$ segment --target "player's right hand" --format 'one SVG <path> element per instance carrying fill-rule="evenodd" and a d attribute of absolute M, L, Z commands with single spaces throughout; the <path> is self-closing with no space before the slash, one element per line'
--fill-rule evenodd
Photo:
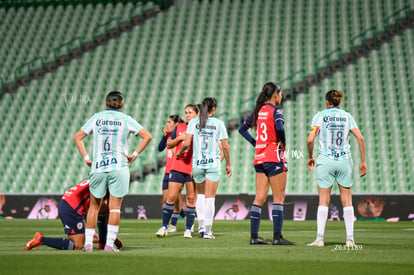
<path fill-rule="evenodd" d="M 85 160 L 86 166 L 87 164 L 90 168 L 92 165 L 92 160 L 88 159 L 90 160 Z"/>

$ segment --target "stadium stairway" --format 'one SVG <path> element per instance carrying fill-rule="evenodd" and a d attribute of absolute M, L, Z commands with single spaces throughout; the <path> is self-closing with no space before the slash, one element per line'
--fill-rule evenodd
<path fill-rule="evenodd" d="M 16 17 L 22 17 L 25 13 L 25 9 L 29 9 L 29 15 L 26 14 L 23 21 L 27 26 L 22 26 L 22 28 L 37 28 L 29 25 L 30 11 L 39 17 L 36 21 L 40 21 L 39 13 L 35 13 L 32 11 L 34 7 L 45 7 L 45 17 L 50 16 L 51 12 L 60 13 L 63 20 L 82 21 L 82 25 L 78 27 L 86 30 L 81 35 L 73 37 L 68 41 L 54 47 L 52 52 L 45 52 L 44 50 L 37 56 L 26 62 L 22 63 L 12 72 L 8 72 L 11 76 L 13 73 L 13 81 L 6 83 L 3 77 L 0 77 L 0 95 L 16 91 L 20 87 L 24 87 L 30 85 L 30 81 L 43 78 L 46 73 L 54 73 L 61 66 L 68 66 L 72 60 L 81 59 L 83 54 L 94 52 L 97 47 L 107 44 L 109 40 L 119 38 L 122 33 L 131 31 L 135 26 L 142 25 L 147 21 L 171 6 L 174 2 L 165 0 L 155 1 L 145 0 L 127 1 L 125 11 L 120 9 L 122 2 L 112 8 L 108 14 L 103 14 L 108 20 L 103 23 L 99 24 L 95 21 L 86 18 L 91 17 L 91 8 L 104 10 L 103 4 L 111 5 L 117 1 L 108 1 L 91 2 L 98 5 L 94 7 L 87 1 L 77 1 L 73 0 L 66 2 L 53 1 L 41 3 L 35 1 L 31 2 L 21 1 L 6 1 L 3 6 L 15 7 L 17 14 L 13 15 L 13 10 L 6 19 Z M 65 9 L 71 9 L 71 5 L 78 5 L 73 8 L 75 16 L 79 14 L 76 10 L 85 5 L 85 14 L 80 18 L 71 18 L 67 16 L 68 12 L 64 13 L 62 6 L 64 4 L 70 6 Z M 32 55 L 27 50 L 24 56 L 19 57 L 20 63 Z M 87 36 L 87 29 L 89 32 L 90 25 L 95 26 L 90 37 Z M 36 48 L 36 45 L 26 45 L 22 49 L 31 49 Z M 40 34 L 41 39 L 34 39 L 36 42 L 49 37 L 43 37 L 44 34 Z M 42 25 L 36 27 L 40 29 L 48 29 Z M 14 64 L 5 64 L 10 68 Z M 134 7 L 131 2 L 138 2 Z M 69 34 L 73 31 L 66 30 Z M 58 8 L 53 8 L 55 4 Z M 29 43 L 27 40 L 23 43 Z M 8 56 L 6 52 L 4 56 Z M 23 4 L 25 8 L 21 7 Z"/>

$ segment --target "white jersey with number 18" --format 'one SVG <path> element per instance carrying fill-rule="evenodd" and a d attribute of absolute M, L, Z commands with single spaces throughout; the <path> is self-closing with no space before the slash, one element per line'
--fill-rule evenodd
<path fill-rule="evenodd" d="M 335 160 L 351 159 L 349 139 L 349 133 L 351 129 L 357 128 L 357 125 L 353 117 L 347 112 L 337 107 L 332 107 L 319 112 L 313 117 L 311 127 L 314 127 L 316 133 L 319 139 L 319 153 Z"/>

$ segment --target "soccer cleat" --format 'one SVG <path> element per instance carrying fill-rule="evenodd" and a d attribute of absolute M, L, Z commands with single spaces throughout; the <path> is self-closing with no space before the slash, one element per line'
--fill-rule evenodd
<path fill-rule="evenodd" d="M 205 233 L 205 231 L 204 227 L 199 227 L 198 231 L 198 235 L 199 234 L 202 239 Z"/>
<path fill-rule="evenodd" d="M 121 250 L 123 247 L 124 246 L 123 243 L 119 237 L 117 237 L 114 242 L 115 249 L 116 248 L 119 250 Z"/>
<path fill-rule="evenodd" d="M 98 243 L 97 248 L 97 250 L 103 250 L 105 248 L 105 244 L 101 243 Z"/>
<path fill-rule="evenodd" d="M 40 245 L 44 245 L 43 244 L 41 241 L 42 237 L 43 239 L 43 234 L 39 232 L 36 232 L 33 238 L 31 239 L 26 243 L 25 250 L 29 250 Z"/>
<path fill-rule="evenodd" d="M 184 233 L 184 238 L 192 238 L 191 230 L 187 229 L 186 229 Z"/>
<path fill-rule="evenodd" d="M 250 241 L 250 245 L 270 245 L 271 243 L 267 241 L 262 239 L 263 238 L 258 237 L 256 238 L 251 238 Z"/>
<path fill-rule="evenodd" d="M 215 239 L 215 236 L 211 233 L 204 233 L 203 238 L 204 239 Z"/>
<path fill-rule="evenodd" d="M 316 240 L 313 242 L 306 245 L 309 247 L 324 247 L 324 241 L 322 240 Z"/>
<path fill-rule="evenodd" d="M 273 238 L 272 245 L 296 245 L 296 243 L 289 241 L 285 239 L 284 240 L 282 236 L 281 235 L 279 239 L 274 239 Z"/>
<path fill-rule="evenodd" d="M 119 252 L 119 250 L 117 248 L 106 245 L 105 246 L 104 251 L 107 252 Z"/>
<path fill-rule="evenodd" d="M 85 252 L 93 252 L 93 245 L 91 244 L 89 244 L 85 246 L 84 249 Z"/>
<path fill-rule="evenodd" d="M 164 237 L 168 235 L 168 232 L 166 227 L 162 226 L 156 233 L 156 236 L 159 237 Z"/>
<path fill-rule="evenodd" d="M 351 248 L 355 247 L 355 243 L 354 240 L 346 240 L 346 246 L 347 248 Z"/>
<path fill-rule="evenodd" d="M 170 233 L 174 233 L 177 232 L 176 226 L 174 225 L 170 225 L 167 230 L 169 234 Z"/>

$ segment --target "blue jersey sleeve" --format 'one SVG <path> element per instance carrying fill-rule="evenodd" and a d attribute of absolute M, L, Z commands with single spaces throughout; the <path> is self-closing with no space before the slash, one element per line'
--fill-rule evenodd
<path fill-rule="evenodd" d="M 163 135 L 158 146 L 158 151 L 161 152 L 166 148 L 167 136 L 165 136 Z"/>
<path fill-rule="evenodd" d="M 177 128 L 176 126 L 171 134 L 170 138 L 173 139 L 175 139 L 177 136 Z"/>
<path fill-rule="evenodd" d="M 280 108 L 276 108 L 274 112 L 274 120 L 276 133 L 278 138 L 282 143 L 286 143 L 284 127 L 284 117 L 283 110 Z"/>
<path fill-rule="evenodd" d="M 251 144 L 255 147 L 256 145 L 256 141 L 251 135 L 248 130 L 252 125 L 253 123 L 253 114 L 252 112 L 242 124 L 239 129 L 239 133 Z"/>

